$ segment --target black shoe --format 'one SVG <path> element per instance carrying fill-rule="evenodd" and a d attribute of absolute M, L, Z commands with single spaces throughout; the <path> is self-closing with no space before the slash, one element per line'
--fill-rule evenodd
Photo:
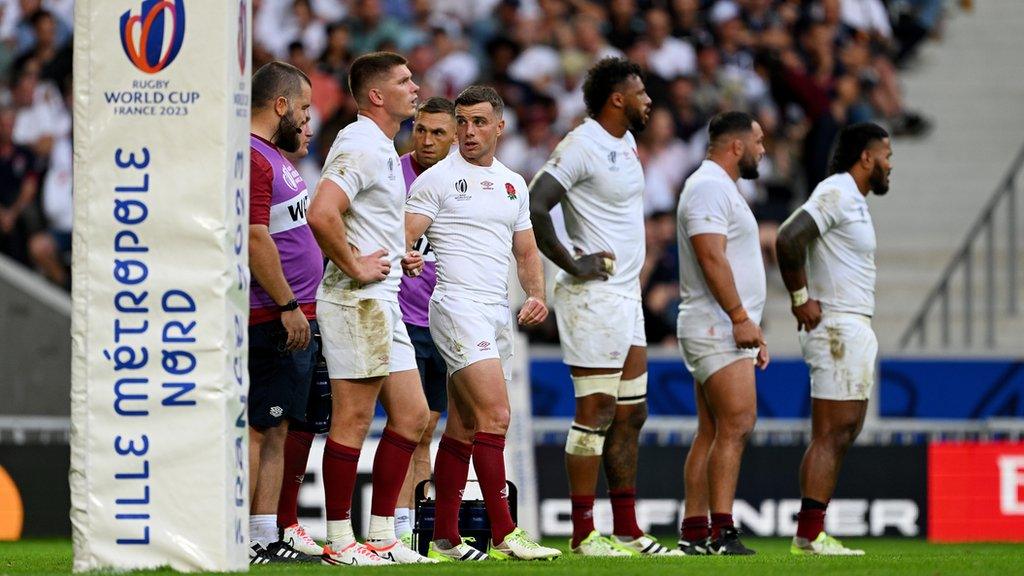
<path fill-rule="evenodd" d="M 710 543 L 709 549 L 709 553 L 713 555 L 754 555 L 755 551 L 746 547 L 739 539 L 739 530 L 733 526 L 721 528 L 720 537 Z"/>
<path fill-rule="evenodd" d="M 710 538 L 706 538 L 704 539 L 691 542 L 681 539 L 677 542 L 677 549 L 687 556 L 708 555 L 710 552 L 709 548 L 710 544 Z"/>
<path fill-rule="evenodd" d="M 274 562 L 273 557 L 258 543 L 252 542 L 249 551 L 249 565 L 266 565 Z"/>
<path fill-rule="evenodd" d="M 267 555 L 271 556 L 272 562 L 279 563 L 306 563 L 321 564 L 321 558 L 303 553 L 297 550 L 287 543 L 282 541 L 278 541 L 270 544 L 264 549 Z"/>

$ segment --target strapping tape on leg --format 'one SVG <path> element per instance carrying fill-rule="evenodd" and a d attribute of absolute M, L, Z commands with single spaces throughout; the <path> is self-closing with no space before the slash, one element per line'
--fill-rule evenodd
<path fill-rule="evenodd" d="M 582 376 L 573 376 L 572 379 L 574 386 L 575 397 L 578 398 L 598 393 L 606 394 L 614 397 L 618 393 L 620 385 L 621 372 L 615 372 L 617 373 Z"/>
<path fill-rule="evenodd" d="M 648 380 L 648 375 L 646 372 L 636 378 L 625 380 L 621 380 L 618 389 L 617 400 L 617 404 L 624 405 L 640 404 L 646 401 Z"/>
<path fill-rule="evenodd" d="M 603 452 L 603 448 L 607 427 L 603 428 L 594 428 L 585 426 L 573 421 L 567 436 L 565 451 L 569 454 L 579 456 L 600 456 Z"/>

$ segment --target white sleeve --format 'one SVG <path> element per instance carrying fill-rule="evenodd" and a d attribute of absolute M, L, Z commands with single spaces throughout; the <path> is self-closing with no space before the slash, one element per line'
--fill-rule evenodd
<path fill-rule="evenodd" d="M 567 190 L 587 176 L 586 155 L 582 145 L 574 134 L 570 134 L 561 141 L 539 173 L 546 172 L 554 178 Z"/>
<path fill-rule="evenodd" d="M 705 181 L 694 186 L 682 208 L 681 217 L 684 221 L 686 230 L 689 237 L 701 234 L 713 234 L 728 235 L 729 223 L 732 211 L 727 192 L 713 181 Z"/>
<path fill-rule="evenodd" d="M 841 204 L 842 194 L 838 188 L 831 188 L 819 192 L 815 192 L 801 208 L 805 212 L 814 220 L 822 236 L 829 230 L 841 222 Z"/>
<path fill-rule="evenodd" d="M 413 183 L 409 191 L 409 196 L 406 202 L 405 209 L 407 213 L 421 214 L 427 216 L 435 221 L 443 203 L 443 194 L 434 183 L 436 179 L 429 176 L 425 177 L 419 177 Z"/>
<path fill-rule="evenodd" d="M 513 230 L 517 232 L 533 228 L 530 214 L 530 209 L 529 192 L 524 180 L 520 178 L 513 179 L 514 191 L 519 198 L 519 211 L 516 223 Z"/>
<path fill-rule="evenodd" d="M 346 194 L 351 202 L 363 190 L 369 187 L 373 180 L 372 156 L 351 143 L 340 139 L 331 149 L 322 171 L 321 178 L 328 180 L 339 186 Z"/>

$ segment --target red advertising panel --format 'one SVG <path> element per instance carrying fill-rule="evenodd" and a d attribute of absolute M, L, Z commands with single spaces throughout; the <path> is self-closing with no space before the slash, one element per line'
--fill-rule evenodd
<path fill-rule="evenodd" d="M 992 541 L 1007 541 L 1024 542 L 1024 442 L 946 442 L 930 444 L 928 456 L 928 535 L 930 540 L 942 542 Z"/>

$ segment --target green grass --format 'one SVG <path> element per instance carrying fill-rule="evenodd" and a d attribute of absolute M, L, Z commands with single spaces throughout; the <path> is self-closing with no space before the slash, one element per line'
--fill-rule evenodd
<path fill-rule="evenodd" d="M 567 555 L 553 562 L 517 563 L 483 562 L 470 566 L 449 564 L 425 566 L 399 566 L 385 569 L 398 571 L 406 575 L 455 573 L 493 575 L 516 574 L 577 574 L 581 576 L 658 576 L 665 574 L 759 575 L 766 574 L 789 576 L 808 575 L 872 575 L 895 574 L 902 576 L 983 574 L 987 576 L 1024 574 L 1024 546 L 1005 544 L 936 545 L 920 540 L 872 539 L 851 539 L 846 543 L 866 550 L 867 556 L 860 558 L 822 558 L 792 557 L 788 551 L 789 540 L 746 538 L 745 542 L 760 553 L 752 557 L 706 557 L 662 559 L 587 559 Z M 72 555 L 70 542 L 65 540 L 31 540 L 19 542 L 0 542 L 0 574 L 67 574 L 71 569 Z M 254 573 L 279 574 L 337 574 L 339 570 L 347 572 L 353 568 L 317 566 L 277 565 L 252 569 Z M 174 574 L 170 569 L 132 572 L 128 574 Z M 565 541 L 546 541 L 550 545 L 565 547 Z"/>

